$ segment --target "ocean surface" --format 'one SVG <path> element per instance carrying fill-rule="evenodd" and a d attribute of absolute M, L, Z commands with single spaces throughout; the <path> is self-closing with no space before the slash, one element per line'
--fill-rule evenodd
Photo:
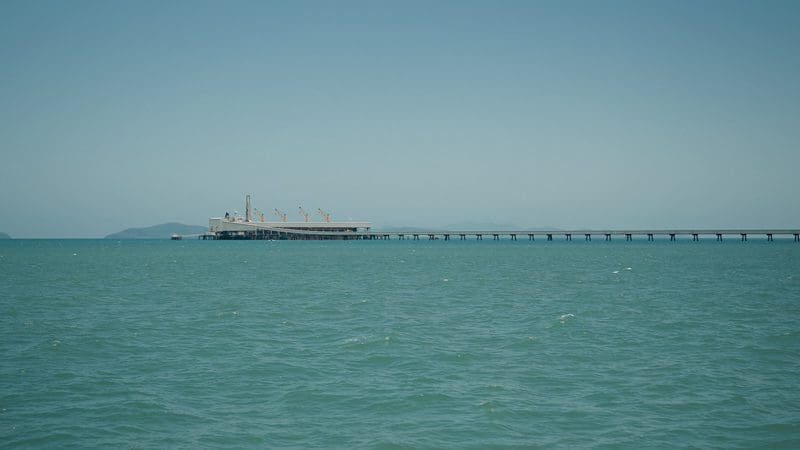
<path fill-rule="evenodd" d="M 30 240 L 0 241 L 0 448 L 448 448 L 800 448 L 800 243 L 751 235 L 750 240 L 655 242 L 435 241 L 353 241 L 345 242 Z"/>

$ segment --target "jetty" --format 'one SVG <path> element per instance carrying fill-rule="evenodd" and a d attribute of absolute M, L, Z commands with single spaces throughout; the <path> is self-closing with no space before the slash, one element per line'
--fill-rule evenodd
<path fill-rule="evenodd" d="M 465 240 L 469 239 L 482 240 L 487 239 L 496 240 L 506 239 L 515 241 L 520 239 L 533 241 L 538 238 L 548 241 L 561 240 L 572 241 L 574 237 L 588 241 L 598 238 L 609 242 L 614 238 L 632 241 L 635 237 L 652 241 L 659 237 L 675 241 L 682 236 L 693 241 L 700 241 L 702 237 L 709 237 L 718 241 L 731 237 L 744 241 L 753 236 L 762 236 L 768 241 L 773 241 L 775 236 L 793 237 L 794 242 L 800 242 L 800 230 L 762 229 L 740 229 L 718 230 L 714 229 L 662 230 L 524 230 L 510 231 L 475 230 L 465 231 L 364 231 L 328 231 L 308 229 L 294 229 L 258 224 L 237 224 L 233 227 L 223 223 L 220 230 L 198 236 L 200 239 L 239 240 L 386 240 L 394 239 L 403 240 Z"/>
<path fill-rule="evenodd" d="M 278 221 L 267 221 L 264 214 L 251 206 L 250 195 L 246 195 L 245 216 L 226 213 L 224 217 L 213 217 L 209 219 L 209 232 L 191 236 L 204 240 L 420 240 L 497 240 L 506 239 L 514 241 L 521 239 L 533 241 L 539 239 L 549 241 L 560 240 L 571 241 L 575 238 L 587 241 L 621 239 L 632 241 L 636 238 L 651 241 L 661 238 L 676 241 L 680 236 L 696 242 L 709 237 L 718 241 L 729 238 L 746 241 L 753 236 L 761 236 L 772 242 L 776 236 L 792 237 L 794 242 L 800 242 L 800 229 L 585 229 L 563 230 L 449 230 L 409 231 L 373 231 L 371 222 L 359 221 L 333 221 L 330 214 L 320 209 L 321 221 L 311 221 L 309 216 L 301 206 L 299 210 L 304 220 L 300 221 L 288 221 L 288 215 L 275 208 Z"/>

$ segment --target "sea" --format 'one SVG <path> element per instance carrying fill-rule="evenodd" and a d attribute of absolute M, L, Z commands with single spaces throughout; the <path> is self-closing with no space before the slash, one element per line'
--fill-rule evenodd
<path fill-rule="evenodd" d="M 737 239 L 716 240 L 553 241 L 332 241 L 0 240 L 0 448 L 190 449 L 289 448 L 295 449 L 734 448 L 800 448 L 800 242 L 752 236 L 745 243 Z"/>

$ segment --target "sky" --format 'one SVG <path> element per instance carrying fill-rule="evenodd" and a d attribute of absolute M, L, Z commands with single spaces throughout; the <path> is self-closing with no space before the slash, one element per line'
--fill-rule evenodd
<path fill-rule="evenodd" d="M 298 219 L 297 208 L 329 210 L 335 219 L 369 220 L 378 226 L 438 227 L 467 223 L 512 224 L 519 227 L 603 228 L 799 228 L 800 219 L 800 2 L 792 1 L 280 1 L 5 1 L 0 9 L 0 230 L 20 238 L 100 237 L 120 230 L 172 221 L 204 226 L 209 217 L 243 209 L 246 193 L 263 212 L 279 207 Z"/>

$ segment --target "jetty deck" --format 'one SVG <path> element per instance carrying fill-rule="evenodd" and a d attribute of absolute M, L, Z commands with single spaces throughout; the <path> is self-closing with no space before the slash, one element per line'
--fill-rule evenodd
<path fill-rule="evenodd" d="M 610 230 L 606 229 L 588 230 L 445 230 L 413 231 L 377 231 L 357 229 L 353 231 L 330 231 L 314 229 L 295 229 L 255 223 L 239 223 L 234 227 L 224 227 L 215 231 L 201 235 L 200 239 L 287 240 L 388 240 L 392 239 L 405 240 L 479 240 L 490 239 L 531 240 L 542 239 L 547 241 L 560 240 L 571 241 L 575 238 L 590 241 L 597 239 L 608 241 L 616 238 L 631 241 L 637 238 L 653 241 L 658 237 L 667 238 L 671 241 L 676 241 L 681 236 L 695 241 L 709 237 L 718 241 L 731 237 L 743 241 L 753 236 L 761 236 L 772 242 L 775 236 L 792 237 L 795 242 L 800 242 L 800 230 L 794 229 L 661 229 L 657 230 L 637 229 Z"/>
<path fill-rule="evenodd" d="M 710 236 L 720 242 L 726 237 L 734 237 L 746 242 L 749 236 L 762 236 L 769 242 L 776 236 L 792 237 L 795 242 L 800 242 L 800 229 L 594 229 L 556 230 L 445 230 L 382 231 L 372 230 L 372 223 L 363 221 L 332 221 L 329 213 L 319 210 L 325 220 L 320 222 L 311 222 L 303 209 L 299 208 L 305 220 L 297 222 L 289 222 L 286 214 L 276 209 L 276 215 L 283 220 L 276 222 L 269 222 L 264 219 L 264 214 L 253 214 L 258 211 L 252 207 L 249 193 L 245 200 L 245 217 L 235 214 L 209 218 L 209 232 L 196 235 L 199 239 L 208 240 L 419 240 L 481 240 L 485 238 L 493 240 L 509 239 L 515 241 L 520 239 L 534 240 L 538 237 L 547 241 L 559 240 L 572 241 L 574 237 L 588 241 L 599 238 L 609 242 L 614 238 L 632 241 L 636 237 L 653 241 L 658 237 L 668 238 L 672 242 L 681 237 L 689 238 L 693 241 L 699 241 L 701 237 Z M 177 240 L 181 236 L 172 236 Z"/>

